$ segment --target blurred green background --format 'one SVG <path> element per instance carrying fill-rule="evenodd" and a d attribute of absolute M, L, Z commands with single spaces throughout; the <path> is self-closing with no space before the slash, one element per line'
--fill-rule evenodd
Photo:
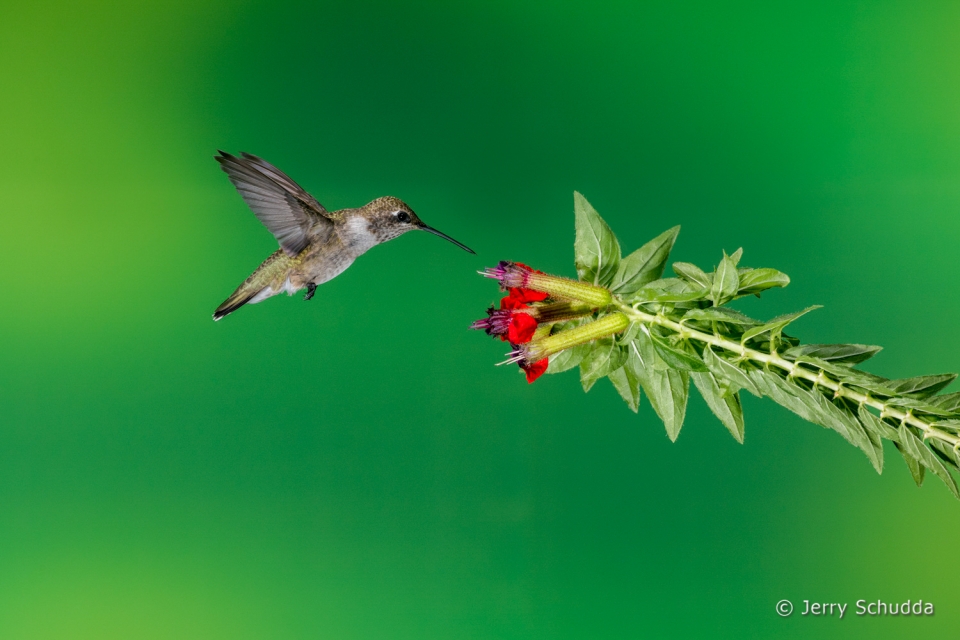
<path fill-rule="evenodd" d="M 769 401 L 746 397 L 746 445 L 738 446 L 697 397 L 678 442 L 671 445 L 647 402 L 632 415 L 606 381 L 584 396 L 575 373 L 546 377 L 529 387 L 515 367 L 495 367 L 504 346 L 465 329 L 498 294 L 473 271 L 507 258 L 572 276 L 573 189 L 583 191 L 630 250 L 672 225 L 684 225 L 673 258 L 712 267 L 725 250 L 745 249 L 744 265 L 779 267 L 795 283 L 740 308 L 764 318 L 816 303 L 826 305 L 793 330 L 808 342 L 862 342 L 886 346 L 871 369 L 890 378 L 960 370 L 958 255 L 960 222 L 960 5 L 955 2 L 684 3 L 412 2 L 402 3 L 144 2 L 12 3 L 0 7 L 0 264 L 4 273 L 0 378 L 0 638 L 304 638 L 949 637 L 960 623 L 956 543 L 960 506 L 934 478 L 918 491 L 892 446 L 883 476 L 836 434 L 804 422 Z M 356 206 L 385 193 L 402 197 L 429 223 L 476 249 L 472 257 L 427 234 L 411 234 L 371 252 L 307 303 L 282 296 L 213 323 L 211 311 L 276 247 L 211 158 L 216 149 L 255 152 L 281 167 L 329 208 Z M 933 601 L 935 617 L 857 618 L 851 611 L 858 599 Z M 850 603 L 846 618 L 777 617 L 773 605 L 782 598 Z"/>

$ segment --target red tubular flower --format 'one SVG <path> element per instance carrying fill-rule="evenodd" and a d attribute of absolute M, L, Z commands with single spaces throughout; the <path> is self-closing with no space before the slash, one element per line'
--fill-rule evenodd
<path fill-rule="evenodd" d="M 513 304 L 544 301 L 549 297 L 548 293 L 527 288 L 523 286 L 522 279 L 518 278 L 518 273 L 544 273 L 519 262 L 500 261 L 497 267 L 487 269 L 484 275 L 496 279 L 500 282 L 503 289 L 509 291 L 509 296 Z"/>
<path fill-rule="evenodd" d="M 514 312 L 511 317 L 510 321 L 506 334 L 506 340 L 514 344 L 522 344 L 530 341 L 538 325 L 537 321 L 529 314 L 522 312 Z"/>
<path fill-rule="evenodd" d="M 547 369 L 549 362 L 548 358 L 544 358 L 540 360 L 532 363 L 524 361 L 519 362 L 521 368 L 525 373 L 528 384 L 532 383 L 542 375 Z"/>
<path fill-rule="evenodd" d="M 495 267 L 486 269 L 481 275 L 498 280 L 502 289 L 511 291 L 511 295 L 523 299 L 532 293 L 540 300 L 548 297 L 579 301 L 592 307 L 604 308 L 611 304 L 612 300 L 611 292 L 606 288 L 575 280 L 548 275 L 520 263 L 502 261 Z"/>
<path fill-rule="evenodd" d="M 529 343 L 524 345 L 515 344 L 511 344 L 512 350 L 509 354 L 510 358 L 502 364 L 511 363 L 516 363 L 525 373 L 528 384 L 532 383 L 540 377 L 547 370 L 549 363 L 549 357 L 539 357 L 535 361 L 529 357 L 532 344 Z"/>
<path fill-rule="evenodd" d="M 525 303 L 534 302 L 539 302 L 545 300 L 549 297 L 548 293 L 520 287 L 512 287 L 509 289 L 510 297 L 517 299 Z M 536 270 L 522 263 L 516 262 L 515 265 L 531 273 L 543 273 L 542 271 Z"/>
<path fill-rule="evenodd" d="M 519 309 L 504 309 L 496 310 L 491 307 L 487 311 L 488 317 L 474 322 L 470 328 L 484 331 L 490 336 L 498 336 L 504 341 L 508 341 L 515 345 L 527 343 L 531 340 L 538 326 L 537 320 L 531 315 Z"/>
<path fill-rule="evenodd" d="M 526 303 L 518 297 L 514 297 L 511 292 L 511 295 L 502 298 L 500 302 L 500 309 L 519 309 L 526 308 Z"/>

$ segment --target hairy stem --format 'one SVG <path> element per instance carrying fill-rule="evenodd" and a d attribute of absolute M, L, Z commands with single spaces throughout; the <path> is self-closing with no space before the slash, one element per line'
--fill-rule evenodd
<path fill-rule="evenodd" d="M 661 314 L 652 314 L 625 303 L 615 296 L 612 304 L 630 319 L 641 323 L 658 325 L 679 334 L 681 338 L 687 338 L 718 347 L 744 358 L 767 365 L 772 365 L 787 372 L 788 377 L 804 379 L 818 386 L 829 389 L 834 392 L 835 397 L 845 397 L 858 404 L 871 407 L 879 411 L 881 418 L 890 418 L 920 429 L 924 440 L 931 438 L 948 443 L 956 450 L 960 450 L 960 437 L 946 432 L 915 416 L 910 409 L 904 411 L 881 400 L 845 387 L 842 382 L 833 379 L 823 370 L 812 371 L 782 357 L 775 351 L 768 353 L 749 348 L 738 342 L 715 335 L 690 328 Z"/>

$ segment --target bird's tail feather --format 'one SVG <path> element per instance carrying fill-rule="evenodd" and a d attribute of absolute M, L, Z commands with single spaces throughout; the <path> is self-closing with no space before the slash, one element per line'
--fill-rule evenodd
<path fill-rule="evenodd" d="M 217 321 L 236 310 L 254 298 L 259 291 L 254 290 L 250 290 L 242 286 L 222 303 L 215 311 L 213 315 L 213 320 Z"/>

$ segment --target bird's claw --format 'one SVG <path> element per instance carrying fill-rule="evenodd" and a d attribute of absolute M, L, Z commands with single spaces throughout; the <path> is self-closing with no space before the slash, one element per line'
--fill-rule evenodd
<path fill-rule="evenodd" d="M 304 301 L 310 300 L 314 295 L 317 288 L 317 285 L 311 283 L 307 285 L 307 292 L 304 297 Z"/>

